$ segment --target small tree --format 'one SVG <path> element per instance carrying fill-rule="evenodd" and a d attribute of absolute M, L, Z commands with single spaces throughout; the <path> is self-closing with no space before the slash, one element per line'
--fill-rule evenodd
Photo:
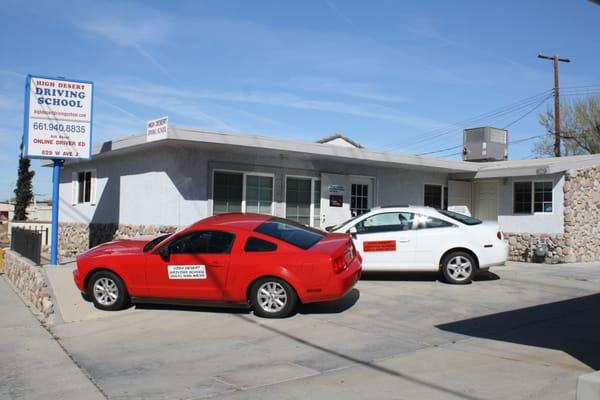
<path fill-rule="evenodd" d="M 561 122 L 561 153 L 567 155 L 594 154 L 600 153 L 600 97 L 596 96 L 591 96 L 579 99 L 571 103 L 561 104 L 560 112 Z M 553 145 L 554 141 L 554 114 L 553 110 L 549 110 L 539 115 L 539 121 L 545 128 L 548 133 L 548 136 L 535 144 L 533 151 L 541 156 L 554 155 Z"/>
<path fill-rule="evenodd" d="M 32 180 L 36 172 L 30 170 L 31 161 L 28 159 L 23 157 L 23 143 L 21 143 L 20 150 L 20 154 L 18 172 L 18 177 L 15 190 L 14 190 L 16 201 L 15 205 L 14 220 L 21 221 L 27 219 L 27 209 L 33 198 Z"/>

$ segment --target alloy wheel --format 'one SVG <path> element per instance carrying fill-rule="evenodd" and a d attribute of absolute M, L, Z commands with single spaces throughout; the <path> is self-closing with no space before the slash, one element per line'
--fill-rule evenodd
<path fill-rule="evenodd" d="M 281 311 L 286 305 L 288 299 L 288 295 L 285 288 L 278 282 L 269 281 L 261 285 L 258 290 L 257 296 L 258 304 L 265 312 L 274 313 Z"/>

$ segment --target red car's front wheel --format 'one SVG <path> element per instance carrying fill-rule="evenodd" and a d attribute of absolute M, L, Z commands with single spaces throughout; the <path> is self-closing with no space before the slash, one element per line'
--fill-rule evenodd
<path fill-rule="evenodd" d="M 122 280 L 115 274 L 109 271 L 100 271 L 95 273 L 90 279 L 87 290 L 87 294 L 97 308 L 103 310 L 111 311 L 125 309 L 129 304 L 129 297 L 125 286 Z"/>
<path fill-rule="evenodd" d="M 251 301 L 255 314 L 267 318 L 284 318 L 291 315 L 294 312 L 298 302 L 298 298 L 293 288 L 286 282 L 280 279 L 272 277 L 259 279 L 252 285 L 250 293 Z"/>

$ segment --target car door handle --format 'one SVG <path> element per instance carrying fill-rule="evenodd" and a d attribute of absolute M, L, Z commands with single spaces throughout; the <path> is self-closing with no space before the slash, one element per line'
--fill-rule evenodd
<path fill-rule="evenodd" d="M 223 263 L 210 263 L 209 266 L 215 268 L 221 268 L 225 267 L 225 264 Z"/>
<path fill-rule="evenodd" d="M 410 239 L 401 239 L 397 241 L 400 243 L 406 243 L 410 242 Z"/>

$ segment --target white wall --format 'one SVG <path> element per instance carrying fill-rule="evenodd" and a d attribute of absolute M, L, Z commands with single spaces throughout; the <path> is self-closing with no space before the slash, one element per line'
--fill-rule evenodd
<path fill-rule="evenodd" d="M 381 169 L 379 172 L 377 186 L 379 205 L 423 205 L 424 201 L 424 184 L 432 184 L 447 185 L 448 175 L 444 173 L 432 173 L 406 170 L 386 169 Z"/>
<path fill-rule="evenodd" d="M 68 164 L 62 171 L 60 193 L 60 222 L 81 223 L 108 223 L 185 226 L 210 214 L 212 186 L 211 178 L 213 169 L 227 169 L 245 172 L 265 172 L 274 174 L 274 205 L 275 215 L 284 216 L 285 184 L 286 175 L 314 177 L 319 178 L 324 173 L 366 176 L 375 178 L 373 205 L 408 204 L 423 205 L 424 184 L 429 183 L 446 185 L 447 173 L 430 173 L 361 165 L 288 156 L 283 157 L 277 153 L 262 153 L 234 150 L 226 152 L 209 148 L 165 146 L 91 161 Z M 73 204 L 73 173 L 91 169 L 96 171 L 95 199 L 91 204 Z"/>
<path fill-rule="evenodd" d="M 201 153 L 191 157 L 185 152 L 168 147 L 67 165 L 62 172 L 61 177 L 59 222 L 90 223 L 109 223 L 159 225 L 186 225 L 206 215 L 207 205 L 205 173 L 207 162 Z M 71 173 L 91 169 L 96 171 L 96 184 L 91 204 L 74 204 L 74 188 Z"/>
<path fill-rule="evenodd" d="M 499 212 L 498 221 L 503 231 L 514 233 L 564 233 L 564 194 L 563 190 L 564 180 L 564 174 L 557 174 L 542 177 L 538 176 L 512 178 L 499 182 Z M 519 181 L 553 181 L 553 213 L 513 214 L 513 194 L 514 182 Z"/>

